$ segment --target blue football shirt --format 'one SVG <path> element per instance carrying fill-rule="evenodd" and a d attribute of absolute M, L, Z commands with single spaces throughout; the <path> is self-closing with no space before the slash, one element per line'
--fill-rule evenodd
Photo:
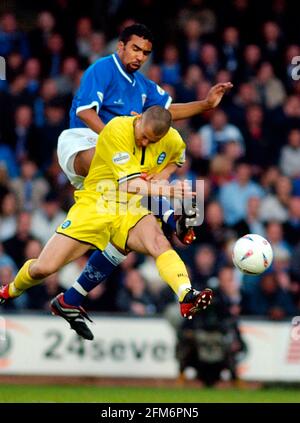
<path fill-rule="evenodd" d="M 77 113 L 86 109 L 95 108 L 99 116 L 105 124 L 113 118 L 117 116 L 130 116 L 132 112 L 141 113 L 152 105 L 159 105 L 168 108 L 171 103 L 172 99 L 162 88 L 139 72 L 128 73 L 116 53 L 109 56 L 99 59 L 86 70 L 81 80 L 80 86 L 73 100 L 70 112 L 70 128 L 81 128 L 87 126 L 77 117 Z"/>

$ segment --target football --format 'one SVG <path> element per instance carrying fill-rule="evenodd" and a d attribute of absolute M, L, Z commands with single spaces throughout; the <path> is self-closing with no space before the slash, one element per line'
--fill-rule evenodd
<path fill-rule="evenodd" d="M 270 267 L 273 259 L 273 253 L 272 248 L 269 242 L 263 237 L 257 234 L 247 234 L 240 238 L 236 241 L 233 247 L 232 255 L 232 259 L 234 264 L 242 273 L 250 275 L 259 275 Z"/>

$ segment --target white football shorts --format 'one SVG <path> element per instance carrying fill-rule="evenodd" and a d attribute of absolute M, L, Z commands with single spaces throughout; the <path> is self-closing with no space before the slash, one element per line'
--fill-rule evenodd
<path fill-rule="evenodd" d="M 95 147 L 97 142 L 98 134 L 88 128 L 71 128 L 63 131 L 60 135 L 58 139 L 57 151 L 58 159 L 59 164 L 62 169 L 72 184 L 78 189 L 82 189 L 83 185 L 84 177 L 76 174 L 74 168 L 74 163 L 75 157 L 78 152 L 90 149 Z"/>

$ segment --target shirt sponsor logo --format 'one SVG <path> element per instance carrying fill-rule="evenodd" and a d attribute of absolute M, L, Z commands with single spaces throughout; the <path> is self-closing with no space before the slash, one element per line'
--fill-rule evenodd
<path fill-rule="evenodd" d="M 124 105 L 124 103 L 122 99 L 120 97 L 119 99 L 114 101 L 113 103 L 117 105 Z"/>
<path fill-rule="evenodd" d="M 166 157 L 166 153 L 164 152 L 162 152 L 158 157 L 157 162 L 157 164 L 160 164 L 158 165 L 162 164 Z"/>
<path fill-rule="evenodd" d="M 66 229 L 67 228 L 71 225 L 71 221 L 70 220 L 66 220 L 61 226 L 62 229 Z"/>
<path fill-rule="evenodd" d="M 112 159 L 113 163 L 118 164 L 124 164 L 128 162 L 130 158 L 130 157 L 129 153 L 125 152 L 119 152 L 115 154 Z"/>

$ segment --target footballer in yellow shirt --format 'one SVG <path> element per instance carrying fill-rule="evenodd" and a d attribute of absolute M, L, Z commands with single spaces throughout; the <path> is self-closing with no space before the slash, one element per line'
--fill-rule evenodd
<path fill-rule="evenodd" d="M 185 144 L 177 131 L 172 127 L 158 142 L 149 142 L 145 148 L 136 140 L 135 126 L 138 117 L 116 117 L 107 124 L 99 136 L 94 157 L 91 164 L 89 172 L 84 182 L 84 190 L 75 191 L 75 198 L 76 202 L 70 210 L 64 223 L 56 231 L 77 240 L 88 243 L 103 251 L 110 240 L 121 250 L 126 251 L 126 243 L 129 231 L 138 221 L 151 212 L 140 205 L 139 200 L 142 197 L 119 190 L 118 186 L 132 179 L 140 177 L 144 173 L 159 173 L 170 164 L 183 165 L 185 154 Z"/>

